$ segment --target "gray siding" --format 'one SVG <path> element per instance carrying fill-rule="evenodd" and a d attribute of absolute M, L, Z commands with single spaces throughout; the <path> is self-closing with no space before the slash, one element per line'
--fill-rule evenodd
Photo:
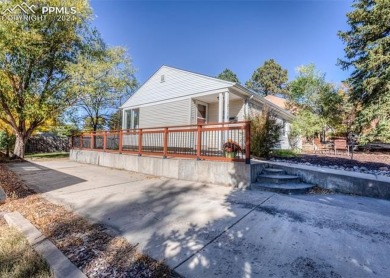
<path fill-rule="evenodd" d="M 190 102 L 191 100 L 191 112 L 190 110 L 191 116 L 191 124 L 197 124 L 197 108 L 195 100 L 191 99 Z"/>
<path fill-rule="evenodd" d="M 218 103 L 210 103 L 208 106 L 209 111 L 208 112 L 208 122 L 211 123 L 217 123 L 218 121 Z"/>
<path fill-rule="evenodd" d="M 237 121 L 241 121 L 245 119 L 244 112 L 245 107 L 244 104 L 244 100 L 234 100 L 229 102 L 229 117 L 237 117 Z M 208 107 L 209 107 L 209 111 L 208 122 L 211 123 L 217 123 L 218 121 L 218 102 L 214 103 L 210 103 Z"/>
<path fill-rule="evenodd" d="M 262 110 L 262 106 L 260 104 L 252 102 L 249 102 L 248 109 L 249 107 L 248 116 L 250 117 L 257 116 L 255 115 L 261 114 Z"/>
<path fill-rule="evenodd" d="M 142 107 L 140 109 L 140 128 L 155 127 L 169 126 L 184 125 L 190 125 L 190 99 L 183 99 L 185 100 L 176 101 L 148 106 Z"/>
<path fill-rule="evenodd" d="M 236 100 L 230 102 L 230 117 L 237 117 L 237 120 L 240 121 L 245 120 L 245 115 L 244 117 L 245 111 L 244 113 L 245 105 L 245 101 L 243 100 Z"/>

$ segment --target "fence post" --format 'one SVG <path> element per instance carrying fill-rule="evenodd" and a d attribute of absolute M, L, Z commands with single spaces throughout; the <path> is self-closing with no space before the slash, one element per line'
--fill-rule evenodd
<path fill-rule="evenodd" d="M 197 129 L 197 160 L 201 160 L 201 143 L 202 143 L 201 141 L 202 125 L 198 124 Z"/>
<path fill-rule="evenodd" d="M 142 129 L 139 129 L 138 144 L 138 156 L 142 156 L 142 142 L 143 138 L 142 140 L 143 134 Z"/>
<path fill-rule="evenodd" d="M 250 122 L 247 122 L 245 125 L 245 162 L 246 164 L 250 164 Z"/>
<path fill-rule="evenodd" d="M 91 131 L 91 138 L 90 145 L 90 149 L 93 150 L 93 146 L 94 148 L 93 143 L 93 134 Z"/>
<path fill-rule="evenodd" d="M 164 138 L 163 153 L 163 158 L 167 158 L 168 152 L 168 130 L 167 126 L 164 130 Z"/>
<path fill-rule="evenodd" d="M 119 141 L 118 139 L 119 143 L 119 152 L 121 155 L 123 147 L 122 144 L 122 137 L 123 133 L 122 135 L 122 130 L 119 130 L 118 137 L 119 135 Z"/>
<path fill-rule="evenodd" d="M 106 152 L 107 142 L 107 132 L 106 130 L 103 134 L 103 151 Z"/>

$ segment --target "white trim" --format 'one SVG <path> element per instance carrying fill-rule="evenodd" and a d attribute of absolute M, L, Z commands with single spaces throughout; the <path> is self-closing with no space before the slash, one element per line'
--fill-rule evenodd
<path fill-rule="evenodd" d="M 219 123 L 223 122 L 223 100 L 224 102 L 223 93 L 221 92 L 219 93 L 218 108 L 218 121 Z"/>
<path fill-rule="evenodd" d="M 126 110 L 124 109 L 122 109 L 122 129 L 125 129 L 127 121 Z"/>
<path fill-rule="evenodd" d="M 247 120 L 249 115 L 249 99 L 247 98 L 248 99 L 244 99 L 244 116 L 245 120 Z"/>
<path fill-rule="evenodd" d="M 135 108 L 123 109 L 123 118 L 124 120 L 122 124 L 122 129 L 128 129 L 127 126 L 127 115 L 126 111 L 131 111 L 131 120 L 129 129 L 134 129 L 134 110 L 139 109 L 138 114 L 138 125 L 140 125 L 139 121 L 140 117 L 140 111 L 139 107 L 133 107 Z"/>
<path fill-rule="evenodd" d="M 227 92 L 224 92 L 224 120 L 225 122 L 229 122 L 230 113 L 229 109 L 230 103 L 230 98 L 229 91 L 225 91 Z"/>
<path fill-rule="evenodd" d="M 178 101 L 190 98 L 190 99 L 202 96 L 210 95 L 214 94 L 218 94 L 221 92 L 226 92 L 226 88 L 225 88 L 223 89 L 222 89 L 207 91 L 195 94 L 179 97 L 168 99 L 162 101 L 150 102 L 145 104 L 132 106 L 122 107 L 120 108 L 125 109 L 130 109 L 142 107 L 150 106 L 158 104 L 167 103 L 171 102 Z"/>
<path fill-rule="evenodd" d="M 210 79 L 215 81 L 218 82 L 223 83 L 229 85 L 229 87 L 234 85 L 237 82 L 233 82 L 225 80 L 210 76 L 194 72 L 177 68 L 165 65 L 163 65 L 159 70 L 163 68 L 173 69 L 174 70 L 183 72 L 191 74 L 197 76 Z"/>

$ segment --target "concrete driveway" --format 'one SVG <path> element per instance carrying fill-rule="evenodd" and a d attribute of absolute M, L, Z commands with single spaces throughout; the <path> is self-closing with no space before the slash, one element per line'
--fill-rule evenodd
<path fill-rule="evenodd" d="M 61 203 L 82 215 L 109 226 L 145 252 L 157 259 L 163 259 L 179 273 L 187 277 L 390 277 L 390 201 L 341 195 L 316 195 L 288 196 L 256 191 L 234 191 L 227 187 L 167 179 L 62 160 L 41 162 L 9 164 L 10 169 L 17 173 L 35 190 L 43 193 L 49 200 Z"/>

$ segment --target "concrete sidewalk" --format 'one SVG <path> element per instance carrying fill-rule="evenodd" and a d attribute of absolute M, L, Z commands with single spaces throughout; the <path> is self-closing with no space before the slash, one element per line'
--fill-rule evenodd
<path fill-rule="evenodd" d="M 9 164 L 10 169 L 19 174 L 31 188 L 43 193 L 49 200 L 62 203 L 82 215 L 111 227 L 145 252 L 157 259 L 165 259 L 168 264 L 185 277 L 287 277 L 291 276 L 314 277 L 390 277 L 389 257 L 390 251 L 390 201 L 340 195 L 308 195 L 292 197 L 270 193 L 251 191 L 235 191 L 227 187 L 167 179 L 62 160 L 41 162 Z"/>

